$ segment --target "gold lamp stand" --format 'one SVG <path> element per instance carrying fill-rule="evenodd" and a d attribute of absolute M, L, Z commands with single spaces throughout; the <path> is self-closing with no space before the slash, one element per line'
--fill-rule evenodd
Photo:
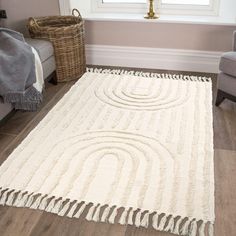
<path fill-rule="evenodd" d="M 146 19 L 158 19 L 159 17 L 159 16 L 155 14 L 154 9 L 154 2 L 153 4 L 154 0 L 149 0 L 149 11 L 146 16 L 143 17 Z"/>

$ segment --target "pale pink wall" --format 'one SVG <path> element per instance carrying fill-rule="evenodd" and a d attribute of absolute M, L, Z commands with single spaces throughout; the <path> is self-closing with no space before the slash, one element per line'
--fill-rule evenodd
<path fill-rule="evenodd" d="M 226 51 L 231 50 L 232 40 L 232 34 L 235 29 L 236 31 L 236 26 L 225 26 L 193 24 L 155 23 L 129 22 L 107 21 L 86 21 L 85 27 L 86 31 L 86 44 L 111 45 L 141 47 L 166 48 L 195 50 L 218 51 Z M 22 32 L 26 32 L 25 25 L 28 17 L 33 16 L 59 15 L 59 7 L 58 0 L 0 0 L 0 7 L 7 10 L 8 18 L 5 22 L 5 26 L 18 30 Z"/>
<path fill-rule="evenodd" d="M 168 48 L 195 50 L 218 51 L 226 51 L 231 50 L 232 42 L 232 35 L 234 30 L 236 30 L 236 26 L 222 26 L 212 25 L 190 24 L 162 23 L 153 23 L 131 22 L 119 22 L 115 21 L 111 22 L 103 21 L 87 21 L 85 25 L 86 31 L 86 43 L 90 44 L 107 45 L 138 47 Z"/>
<path fill-rule="evenodd" d="M 58 0 L 0 0 L 1 5 L 0 3 L 1 8 L 7 10 L 8 19 L 4 21 L 4 25 L 7 27 L 23 32 L 27 32 L 26 28 L 25 26 L 28 18 L 32 16 L 41 16 L 54 15 L 58 15 L 59 13 L 59 4 Z"/>

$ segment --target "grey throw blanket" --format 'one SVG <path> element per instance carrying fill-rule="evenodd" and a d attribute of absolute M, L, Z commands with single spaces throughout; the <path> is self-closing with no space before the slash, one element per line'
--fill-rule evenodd
<path fill-rule="evenodd" d="M 12 103 L 14 108 L 33 111 L 37 109 L 42 100 L 42 96 L 41 92 L 36 89 L 33 85 L 36 81 L 35 64 L 35 57 L 33 53 L 30 45 L 26 44 L 23 35 L 17 32 L 4 28 L 0 28 L 0 95 L 5 103 Z"/>

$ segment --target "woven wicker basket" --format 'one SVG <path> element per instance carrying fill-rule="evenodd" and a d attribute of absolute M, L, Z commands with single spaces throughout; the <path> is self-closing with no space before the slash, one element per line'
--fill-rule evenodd
<path fill-rule="evenodd" d="M 28 25 L 28 29 L 31 37 L 34 38 L 46 39 L 52 42 L 54 49 L 56 62 L 57 82 L 64 82 L 77 79 L 83 75 L 86 70 L 85 50 L 84 37 L 84 23 L 80 14 L 77 9 L 73 9 L 72 16 L 55 16 L 35 18 L 29 18 Z M 79 16 L 75 16 L 75 12 L 77 12 Z"/>

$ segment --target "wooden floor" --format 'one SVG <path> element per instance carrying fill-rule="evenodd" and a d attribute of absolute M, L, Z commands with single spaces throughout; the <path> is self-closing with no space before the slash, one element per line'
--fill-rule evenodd
<path fill-rule="evenodd" d="M 111 225 L 104 223 L 100 223 L 88 222 L 84 219 L 72 219 L 55 215 L 37 210 L 32 210 L 24 208 L 20 209 L 12 207 L 4 207 L 0 206 L 0 236 L 91 236 L 169 236 L 172 234 L 159 232 L 152 229 L 136 228 L 132 226 Z M 216 190 L 215 194 L 216 204 L 216 213 L 215 236 L 236 236 L 236 104 L 226 100 L 219 108 L 213 107 L 214 117 L 215 174 L 215 184 Z M 64 84 L 59 84 L 55 86 L 47 83 L 44 102 L 40 110 L 35 113 L 17 111 L 5 121 L 0 123 L 0 164 L 5 160 L 12 151 L 40 121 L 74 83 L 72 82 Z M 211 76 L 213 79 L 213 93 L 215 98 L 215 85 L 216 75 L 196 74 L 202 76 Z M 165 71 L 165 73 L 180 73 L 182 72 Z M 158 73 L 163 71 L 154 71 Z"/>

